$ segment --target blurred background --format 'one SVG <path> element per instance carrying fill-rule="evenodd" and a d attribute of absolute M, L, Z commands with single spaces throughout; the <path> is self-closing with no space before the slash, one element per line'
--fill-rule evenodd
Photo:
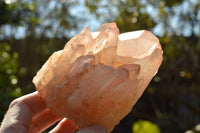
<path fill-rule="evenodd" d="M 97 30 L 100 25 L 107 22 L 116 22 L 121 32 L 121 33 L 136 30 L 140 30 L 144 29 L 152 31 L 160 39 L 164 52 L 164 57 L 162 65 L 158 72 L 142 96 L 132 110 L 115 128 L 112 133 L 187 133 L 200 132 L 200 63 L 200 4 L 199 0 L 123 0 L 120 1 L 116 0 L 58 0 L 1 0 L 0 3 L 0 121 L 2 121 L 4 115 L 11 101 L 18 97 L 34 91 L 35 89 L 32 83 L 32 79 L 36 73 L 52 53 L 63 48 L 65 43 L 73 36 L 79 33 L 85 26 L 89 25 L 92 32 Z"/>

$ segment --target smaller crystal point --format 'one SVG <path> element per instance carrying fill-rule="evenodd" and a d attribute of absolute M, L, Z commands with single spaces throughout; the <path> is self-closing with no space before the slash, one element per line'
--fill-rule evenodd
<path fill-rule="evenodd" d="M 151 54 L 155 49 L 159 43 L 159 42 L 158 38 L 154 36 L 151 32 L 143 30 L 141 31 L 137 31 L 125 33 L 119 35 L 119 39 L 117 53 L 118 56 L 127 57 L 136 58 L 138 59 L 143 58 Z"/>
<path fill-rule="evenodd" d="M 115 23 L 107 23 L 109 24 L 104 24 L 99 28 L 97 32 L 91 32 L 88 26 L 81 33 L 74 37 L 65 45 L 64 49 L 53 54 L 42 67 L 33 79 L 35 86 L 51 111 L 57 115 L 62 117 L 66 117 L 74 122 L 78 128 L 83 128 L 92 125 L 103 125 L 111 131 L 131 110 L 133 105 L 136 103 L 155 74 L 157 72 L 162 61 L 162 50 L 158 38 L 154 36 L 151 32 L 145 30 L 125 33 L 119 35 L 119 31 Z"/>

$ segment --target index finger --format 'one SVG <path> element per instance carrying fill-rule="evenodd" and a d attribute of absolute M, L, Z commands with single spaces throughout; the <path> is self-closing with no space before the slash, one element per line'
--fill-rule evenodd
<path fill-rule="evenodd" d="M 41 113 L 42 112 L 47 108 L 45 103 L 40 96 L 38 92 L 33 92 L 35 93 L 32 93 L 16 99 L 11 103 L 7 112 L 4 118 L 0 128 L 0 132 L 14 132 L 18 131 L 23 132 L 28 132 L 33 116 L 34 116 Z"/>
<path fill-rule="evenodd" d="M 46 108 L 47 110 L 47 107 L 44 101 L 41 97 L 37 91 L 35 92 L 34 92 L 30 94 L 23 96 L 15 100 L 18 100 L 23 102 L 28 106 L 31 111 L 33 115 L 33 116 L 45 110 Z"/>

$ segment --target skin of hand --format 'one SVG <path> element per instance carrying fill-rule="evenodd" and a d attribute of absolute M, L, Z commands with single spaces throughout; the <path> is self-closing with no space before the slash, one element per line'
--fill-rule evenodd
<path fill-rule="evenodd" d="M 44 101 L 40 96 L 38 92 L 34 92 L 34 93 L 29 94 L 16 99 L 11 103 L 7 112 L 4 118 L 0 128 L 0 133 L 14 133 L 12 132 L 19 133 L 40 133 L 57 122 L 60 121 L 55 128 L 50 131 L 50 133 L 75 133 L 77 130 L 76 126 L 73 123 L 73 122 L 66 118 L 63 119 L 53 114 L 47 107 Z M 76 133 L 109 133 L 108 129 L 102 126 L 96 125 L 97 126 L 93 126 L 82 129 Z"/>

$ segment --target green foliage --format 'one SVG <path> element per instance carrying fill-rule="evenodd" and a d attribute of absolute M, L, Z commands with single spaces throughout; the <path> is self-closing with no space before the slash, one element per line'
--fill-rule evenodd
<path fill-rule="evenodd" d="M 136 122 L 133 124 L 132 132 L 135 133 L 160 133 L 161 132 L 158 126 L 155 124 L 149 121 L 144 120 L 140 120 Z"/>
<path fill-rule="evenodd" d="M 6 24 L 17 25 L 21 24 L 22 21 L 24 17 L 28 17 L 28 16 L 30 13 L 29 4 L 20 2 L 20 1 L 16 3 L 12 4 L 7 4 L 3 1 L 0 1 L 0 14 L 1 18 L 0 25 Z"/>
<path fill-rule="evenodd" d="M 22 95 L 21 93 L 21 89 L 18 86 L 18 79 L 16 73 L 17 75 L 18 65 L 18 54 L 15 52 L 11 52 L 11 47 L 6 43 L 2 43 L 4 44 L 0 44 L 0 81 L 1 88 L 0 91 L 1 96 L 0 99 L 0 106 L 1 114 L 0 118 L 2 119 L 4 114 L 7 109 L 8 106 L 12 99 L 13 99 Z"/>

